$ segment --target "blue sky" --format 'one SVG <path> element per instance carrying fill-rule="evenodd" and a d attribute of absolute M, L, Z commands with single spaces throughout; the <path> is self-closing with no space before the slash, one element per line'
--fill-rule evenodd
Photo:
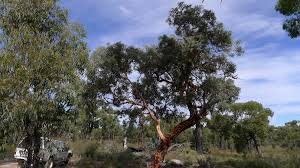
<path fill-rule="evenodd" d="M 252 100 L 260 102 L 266 107 L 271 108 L 274 112 L 274 116 L 270 122 L 275 125 L 282 125 L 286 122 L 292 120 L 300 120 L 300 46 L 300 39 L 290 39 L 282 29 L 282 23 L 284 18 L 274 10 L 275 0 L 222 0 L 206 0 L 203 4 L 201 0 L 185 0 L 184 2 L 195 4 L 202 4 L 205 8 L 213 10 L 216 14 L 218 20 L 224 23 L 226 29 L 231 30 L 235 39 L 241 41 L 246 51 L 243 56 L 235 59 L 238 69 L 237 73 L 239 78 L 236 82 L 241 89 L 240 102 Z M 84 26 L 87 31 L 88 35 L 87 41 L 91 50 L 99 46 L 118 41 L 122 41 L 130 45 L 143 46 L 147 44 L 155 44 L 159 35 L 172 33 L 172 29 L 167 25 L 165 21 L 168 15 L 168 11 L 177 4 L 177 0 L 101 0 L 63 0 L 62 5 L 70 10 L 70 16 L 73 21 L 78 21 Z"/>

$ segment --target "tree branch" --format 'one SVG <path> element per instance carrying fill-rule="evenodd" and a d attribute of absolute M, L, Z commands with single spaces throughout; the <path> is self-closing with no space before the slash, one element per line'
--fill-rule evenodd
<path fill-rule="evenodd" d="M 160 123 L 160 119 L 156 117 L 155 113 L 150 109 L 144 100 L 143 101 L 144 107 L 146 108 L 149 113 L 151 118 L 155 121 L 156 126 L 156 130 L 157 134 L 161 141 L 166 142 L 166 138 L 164 134 L 161 130 Z"/>
<path fill-rule="evenodd" d="M 183 121 L 175 126 L 171 131 L 169 135 L 169 139 L 172 141 L 182 132 L 189 128 L 193 126 L 200 120 L 207 115 L 207 112 L 206 107 L 205 108 L 204 106 L 199 114 L 195 113 L 190 116 L 187 120 Z"/>
<path fill-rule="evenodd" d="M 156 75 L 156 78 L 158 82 L 165 82 L 172 85 L 173 83 L 173 82 L 163 78 L 162 77 L 161 79 L 159 75 L 158 72 L 153 73 Z"/>

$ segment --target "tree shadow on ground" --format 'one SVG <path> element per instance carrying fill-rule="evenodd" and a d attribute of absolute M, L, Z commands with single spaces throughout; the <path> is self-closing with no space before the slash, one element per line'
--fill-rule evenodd
<path fill-rule="evenodd" d="M 92 156 L 87 156 L 83 157 L 76 163 L 71 167 L 76 167 L 93 168 L 122 168 L 126 167 L 131 168 L 139 168 L 146 167 L 146 162 L 147 158 L 145 156 L 141 155 L 137 155 L 128 151 L 123 151 L 125 152 L 115 153 L 98 153 Z"/>

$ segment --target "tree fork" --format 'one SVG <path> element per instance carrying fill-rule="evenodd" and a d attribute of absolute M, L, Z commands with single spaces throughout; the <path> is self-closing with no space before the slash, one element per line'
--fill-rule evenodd
<path fill-rule="evenodd" d="M 170 133 L 166 135 L 164 140 L 161 140 L 161 142 L 155 153 L 154 158 L 154 159 L 148 167 L 149 168 L 160 168 L 160 164 L 162 160 L 164 160 L 165 157 L 171 144 L 176 137 L 181 133 L 187 129 L 191 127 L 201 120 L 204 117 L 202 116 L 206 116 L 206 110 L 202 109 L 202 112 L 204 112 L 199 114 L 201 115 L 193 114 L 191 117 L 184 121 L 178 124 L 172 129 Z"/>

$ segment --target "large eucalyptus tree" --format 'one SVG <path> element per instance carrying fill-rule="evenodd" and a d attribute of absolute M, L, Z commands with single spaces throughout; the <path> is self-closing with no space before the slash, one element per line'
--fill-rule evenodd
<path fill-rule="evenodd" d="M 58 5 L 59 0 L 0 0 L 0 102 L 1 112 L 0 125 L 13 128 L 19 137 L 23 136 L 27 137 L 28 161 L 28 165 L 38 166 L 38 155 L 40 139 L 41 135 L 47 135 L 53 131 L 64 127 L 73 111 L 76 93 L 74 87 L 79 86 L 74 84 L 79 80 L 79 73 L 83 68 L 87 60 L 88 53 L 86 44 L 83 40 L 85 33 L 79 25 L 69 22 L 67 11 Z"/>
<path fill-rule="evenodd" d="M 203 118 L 207 116 L 210 110 L 220 103 L 235 101 L 239 93 L 239 89 L 234 84 L 235 73 L 236 69 L 235 64 L 230 60 L 235 56 L 241 54 L 242 50 L 238 44 L 232 40 L 231 32 L 225 30 L 222 24 L 217 21 L 213 11 L 203 9 L 201 6 L 193 6 L 183 3 L 179 3 L 177 7 L 171 10 L 170 15 L 167 21 L 175 30 L 175 35 L 164 35 L 159 38 L 159 44 L 141 49 L 133 47 L 129 47 L 121 43 L 117 43 L 100 48 L 93 53 L 92 60 L 95 70 L 95 75 L 94 82 L 97 87 L 98 96 L 104 99 L 114 108 L 119 110 L 125 114 L 129 112 L 139 112 L 151 117 L 155 126 L 160 143 L 156 150 L 153 161 L 149 167 L 155 168 L 159 167 L 160 163 L 164 158 L 171 144 L 178 135 L 187 129 L 193 126 Z M 186 119 L 180 122 L 173 128 L 167 132 L 161 131 L 161 123 L 167 116 L 186 114 Z"/>

